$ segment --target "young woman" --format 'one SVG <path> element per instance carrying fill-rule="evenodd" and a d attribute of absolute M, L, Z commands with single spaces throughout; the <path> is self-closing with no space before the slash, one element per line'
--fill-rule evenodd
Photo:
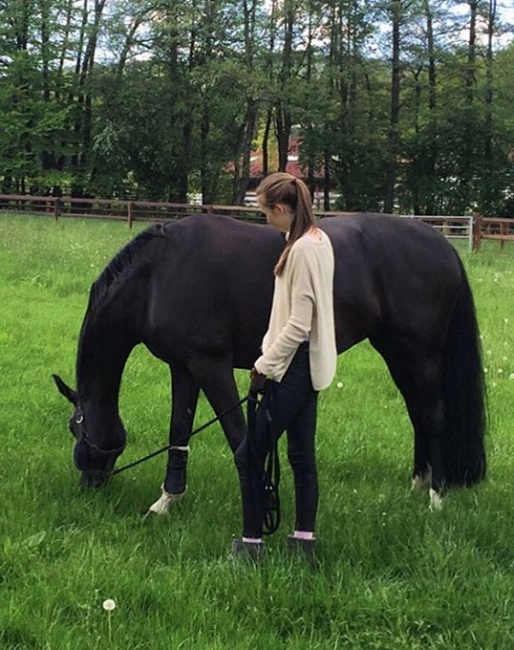
<path fill-rule="evenodd" d="M 239 474 L 243 511 L 243 535 L 232 543 L 233 555 L 260 559 L 264 550 L 262 535 L 265 512 L 265 491 L 262 477 L 266 455 L 277 438 L 286 430 L 288 458 L 293 471 L 295 488 L 296 522 L 294 534 L 288 536 L 288 544 L 314 558 L 314 534 L 318 500 L 318 485 L 314 447 L 318 391 L 327 387 L 335 374 L 337 354 L 336 350 L 333 305 L 334 256 L 329 237 L 317 227 L 308 188 L 304 182 L 287 173 L 275 173 L 265 178 L 257 189 L 258 203 L 268 222 L 286 235 L 286 245 L 275 267 L 275 287 L 269 326 L 262 344 L 262 355 L 257 359 L 251 372 L 251 390 L 264 393 L 254 426 L 236 452 L 235 459 Z"/>

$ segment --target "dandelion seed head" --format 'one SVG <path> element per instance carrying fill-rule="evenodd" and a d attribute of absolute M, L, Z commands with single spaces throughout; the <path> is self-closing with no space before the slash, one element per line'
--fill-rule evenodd
<path fill-rule="evenodd" d="M 102 606 L 105 611 L 113 611 L 116 607 L 116 602 L 112 599 L 107 599 L 103 601 Z"/>
<path fill-rule="evenodd" d="M 338 382 L 337 384 L 337 388 L 340 389 L 344 388 L 343 387 L 343 382 Z"/>

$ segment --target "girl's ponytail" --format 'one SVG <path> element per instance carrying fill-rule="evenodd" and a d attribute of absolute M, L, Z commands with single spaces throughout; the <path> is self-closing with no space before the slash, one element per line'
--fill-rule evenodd
<path fill-rule="evenodd" d="M 257 195 L 264 206 L 271 208 L 280 203 L 289 207 L 293 213 L 293 217 L 290 228 L 288 241 L 274 269 L 275 276 L 281 275 L 293 244 L 309 230 L 315 224 L 315 220 L 310 193 L 308 188 L 302 180 L 284 172 L 278 172 L 265 178 L 257 189 Z"/>

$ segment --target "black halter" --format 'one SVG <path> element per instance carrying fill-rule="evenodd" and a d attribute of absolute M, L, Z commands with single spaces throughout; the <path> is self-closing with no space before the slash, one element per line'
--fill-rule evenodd
<path fill-rule="evenodd" d="M 80 438 L 79 442 L 84 442 L 87 446 L 90 449 L 101 455 L 106 455 L 120 454 L 124 449 L 126 445 L 125 441 L 121 447 L 107 450 L 101 448 L 95 443 L 90 439 L 85 426 L 84 419 L 84 415 L 83 411 L 81 407 L 77 407 L 77 415 L 75 420 L 76 424 L 81 425 L 81 429 Z"/>

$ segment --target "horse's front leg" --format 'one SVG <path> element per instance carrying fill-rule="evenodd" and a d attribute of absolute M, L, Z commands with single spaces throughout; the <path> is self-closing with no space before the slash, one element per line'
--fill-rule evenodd
<path fill-rule="evenodd" d="M 232 452 L 235 453 L 246 433 L 246 423 L 242 408 L 238 404 L 240 399 L 235 379 L 231 359 L 227 358 L 209 359 L 210 360 L 201 359 L 191 363 L 190 367 L 194 375 L 219 419 L 222 428 Z"/>
<path fill-rule="evenodd" d="M 149 513 L 162 514 L 168 514 L 171 504 L 181 498 L 186 490 L 186 479 L 189 444 L 198 398 L 199 388 L 189 370 L 182 364 L 175 363 L 170 366 L 172 377 L 172 403 L 168 458 L 165 480 L 162 486 L 162 492 L 160 497 L 149 509 Z"/>

